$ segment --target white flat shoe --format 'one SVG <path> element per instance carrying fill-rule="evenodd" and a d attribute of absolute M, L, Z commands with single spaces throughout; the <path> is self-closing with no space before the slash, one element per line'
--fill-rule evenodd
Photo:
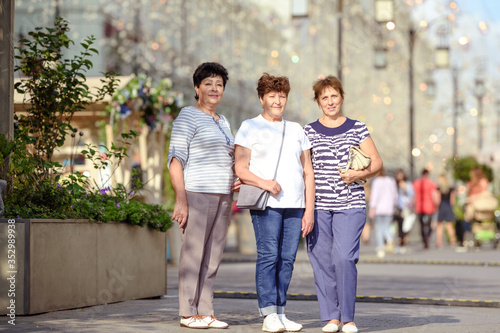
<path fill-rule="evenodd" d="M 343 325 L 342 328 L 342 332 L 347 333 L 357 333 L 358 331 L 358 327 L 357 329 L 356 325 L 350 324 L 346 325 Z"/>
<path fill-rule="evenodd" d="M 330 324 L 325 325 L 322 329 L 323 332 L 328 333 L 332 333 L 339 332 L 339 325 L 332 323 L 328 323 Z"/>

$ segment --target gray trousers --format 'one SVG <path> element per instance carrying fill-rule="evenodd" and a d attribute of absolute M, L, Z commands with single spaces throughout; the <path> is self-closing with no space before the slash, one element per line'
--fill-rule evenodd
<path fill-rule="evenodd" d="M 213 304 L 213 296 L 215 277 L 221 261 L 231 212 L 232 194 L 217 194 L 190 192 L 186 192 L 188 204 L 188 220 L 181 234 L 182 243 L 179 261 L 179 315 L 186 317 L 198 314 L 202 316 L 214 315 Z"/>

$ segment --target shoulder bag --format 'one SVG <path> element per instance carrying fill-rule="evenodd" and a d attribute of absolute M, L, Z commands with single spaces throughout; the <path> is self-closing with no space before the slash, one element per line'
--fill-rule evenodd
<path fill-rule="evenodd" d="M 261 210 L 265 210 L 270 193 L 270 192 L 255 186 L 246 184 L 242 184 L 239 191 L 237 203 L 236 204 L 238 208 L 243 209 Z M 282 149 L 284 139 L 286 122 L 284 121 L 283 127 L 282 140 L 278 157 L 278 161 L 276 167 L 273 179 L 277 178 L 276 177 Z"/>

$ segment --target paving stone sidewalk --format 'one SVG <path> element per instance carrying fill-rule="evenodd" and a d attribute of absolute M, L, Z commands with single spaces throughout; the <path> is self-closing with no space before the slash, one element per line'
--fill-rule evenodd
<path fill-rule="evenodd" d="M 359 274 L 358 295 L 470 298 L 500 300 L 500 266 L 483 264 L 500 261 L 500 250 L 486 249 L 459 254 L 451 249 L 422 251 L 415 245 L 408 254 L 387 256 L 384 261 L 375 262 L 374 248 L 363 245 L 358 266 Z M 79 309 L 54 312 L 30 316 L 16 316 L 16 326 L 8 325 L 8 317 L 0 317 L 0 332 L 153 332 L 186 333 L 193 331 L 179 327 L 177 285 L 177 266 L 168 265 L 167 295 L 160 298 L 136 300 Z M 469 307 L 357 302 L 356 322 L 361 332 L 394 332 L 425 333 L 500 332 L 500 308 Z M 262 319 L 258 315 L 256 299 L 214 298 L 214 306 L 218 317 L 231 325 L 225 332 L 261 332 Z M 227 252 L 216 279 L 216 290 L 254 292 L 255 256 Z M 303 332 L 321 332 L 322 323 L 319 318 L 319 309 L 316 301 L 293 300 L 287 303 L 287 314 L 291 319 L 301 322 L 304 326 Z M 312 271 L 304 250 L 300 248 L 289 293 L 315 293 Z M 459 260 L 465 264 L 448 264 Z M 426 260 L 437 263 L 425 264 Z M 390 263 L 397 260 L 404 263 Z"/>

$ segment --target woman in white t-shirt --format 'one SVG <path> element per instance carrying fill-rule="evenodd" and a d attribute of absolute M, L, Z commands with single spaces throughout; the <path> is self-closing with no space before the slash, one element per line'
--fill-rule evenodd
<path fill-rule="evenodd" d="M 302 330 L 302 325 L 287 319 L 285 315 L 286 295 L 291 278 L 301 232 L 304 237 L 312 230 L 314 223 L 314 208 L 315 186 L 310 151 L 311 146 L 300 124 L 283 120 L 283 118 L 290 86 L 287 78 L 273 76 L 266 73 L 258 81 L 257 91 L 263 110 L 259 116 L 243 122 L 235 137 L 235 170 L 242 183 L 253 185 L 271 192 L 265 211 L 250 210 L 257 243 L 256 284 L 260 314 L 265 317 L 262 330 L 269 332 L 296 332 Z M 286 126 L 281 155 L 280 150 L 285 122 Z M 273 179 L 277 163 L 278 167 L 276 179 Z"/>

